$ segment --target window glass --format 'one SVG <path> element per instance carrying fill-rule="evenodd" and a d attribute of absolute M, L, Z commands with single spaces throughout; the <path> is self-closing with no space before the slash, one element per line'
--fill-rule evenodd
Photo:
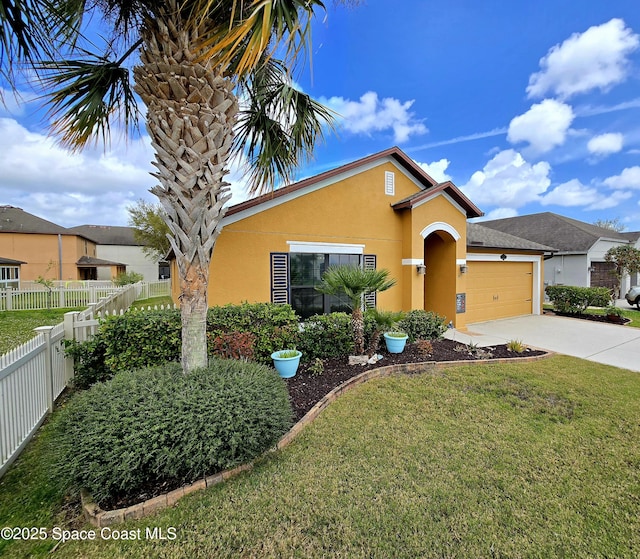
<path fill-rule="evenodd" d="M 291 304 L 295 311 L 303 318 L 307 318 L 313 315 L 334 312 L 350 312 L 349 301 L 346 296 L 333 296 L 321 294 L 314 287 L 321 283 L 323 274 L 329 266 L 346 265 L 360 265 L 360 255 L 308 253 L 294 253 L 290 255 Z"/>

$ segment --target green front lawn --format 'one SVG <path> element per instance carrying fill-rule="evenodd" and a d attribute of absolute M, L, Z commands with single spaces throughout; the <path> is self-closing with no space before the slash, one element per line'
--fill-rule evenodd
<path fill-rule="evenodd" d="M 60 544 L 54 557 L 148 558 L 323 557 L 367 558 L 492 557 L 639 557 L 640 545 L 640 374 L 563 355 L 531 363 L 455 366 L 440 372 L 371 381 L 340 397 L 286 449 L 262 459 L 254 470 L 213 488 L 186 497 L 174 507 L 144 520 L 111 528 L 142 536 L 142 541 L 118 541 L 102 539 Z M 49 480 L 50 451 L 46 429 L 0 483 L 0 526 L 59 526 L 74 515 L 62 512 L 62 492 Z M 55 541 L 0 544 L 0 554 L 9 557 L 45 556 Z M 156 528 L 176 540 L 148 539 Z"/>

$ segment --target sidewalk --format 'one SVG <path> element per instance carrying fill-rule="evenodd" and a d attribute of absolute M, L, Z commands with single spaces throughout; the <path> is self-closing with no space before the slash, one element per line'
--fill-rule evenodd
<path fill-rule="evenodd" d="M 504 344 L 511 340 L 520 340 L 530 346 L 573 356 L 640 372 L 640 329 L 570 318 L 547 315 L 530 315 L 468 325 L 468 332 L 459 332 L 454 329 L 446 332 L 444 337 L 465 343 L 474 343 L 481 347 Z"/>

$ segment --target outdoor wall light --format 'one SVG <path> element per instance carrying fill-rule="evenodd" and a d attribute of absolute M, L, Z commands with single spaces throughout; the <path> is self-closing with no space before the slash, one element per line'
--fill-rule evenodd
<path fill-rule="evenodd" d="M 503 261 L 507 259 L 507 255 L 505 254 L 501 254 L 500 257 L 501 260 Z"/>
<path fill-rule="evenodd" d="M 460 273 L 462 274 L 466 274 L 468 271 L 468 267 L 466 263 L 460 265 Z"/>
<path fill-rule="evenodd" d="M 420 275 L 425 275 L 426 271 L 426 266 L 423 264 L 419 264 L 417 265 L 416 266 L 416 270 L 419 276 Z"/>

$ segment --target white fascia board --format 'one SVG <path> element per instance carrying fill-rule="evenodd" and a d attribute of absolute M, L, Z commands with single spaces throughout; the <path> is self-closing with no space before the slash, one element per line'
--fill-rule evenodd
<path fill-rule="evenodd" d="M 349 254 L 363 254 L 364 252 L 365 245 L 361 244 L 330 243 L 320 242 L 293 241 L 287 241 L 290 253 L 296 253 Z"/>
<path fill-rule="evenodd" d="M 412 179 L 415 184 L 419 184 L 398 165 L 392 157 L 388 156 L 383 158 L 364 164 L 355 168 L 311 184 L 304 188 L 299 189 L 284 195 L 280 196 L 274 198 L 235 214 L 224 217 L 222 223 L 226 226 L 260 213 L 326 187 L 382 165 L 390 162 L 407 176 Z"/>

